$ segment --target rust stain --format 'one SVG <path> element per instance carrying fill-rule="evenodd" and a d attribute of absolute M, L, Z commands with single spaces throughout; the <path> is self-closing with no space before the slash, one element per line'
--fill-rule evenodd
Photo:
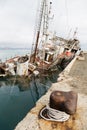
<path fill-rule="evenodd" d="M 79 119 L 79 116 L 77 112 L 75 115 L 71 116 L 69 120 L 65 122 L 60 122 L 62 123 L 58 122 L 47 121 L 43 119 L 40 119 L 39 117 L 39 123 L 42 127 L 43 126 L 42 128 L 41 126 L 42 130 L 47 130 L 45 129 L 49 128 L 49 130 L 55 130 L 53 129 L 58 130 L 77 130 L 76 119 Z M 48 126 L 49 126 L 49 127 L 48 128 Z"/>
<path fill-rule="evenodd" d="M 68 130 L 72 130 L 72 128 L 70 128 L 67 126 L 65 126 L 65 129 Z"/>
<path fill-rule="evenodd" d="M 57 127 L 57 123 L 54 122 L 52 123 L 51 124 L 52 129 L 56 129 Z"/>
<path fill-rule="evenodd" d="M 80 126 L 81 126 L 82 129 L 80 118 L 81 120 L 81 110 L 78 109 L 76 113 L 75 114 L 71 116 L 69 120 L 64 122 L 60 122 L 48 121 L 45 120 L 40 118 L 38 119 L 39 121 L 39 125 L 41 126 L 41 130 L 79 130 Z M 79 125 L 79 129 L 78 127 Z"/>

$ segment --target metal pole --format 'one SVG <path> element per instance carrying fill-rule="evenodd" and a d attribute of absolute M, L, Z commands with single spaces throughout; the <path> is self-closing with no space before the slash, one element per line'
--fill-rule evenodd
<path fill-rule="evenodd" d="M 35 59 L 38 45 L 40 34 L 41 25 L 42 21 L 43 12 L 44 8 L 44 4 L 45 0 L 42 0 L 42 3 L 40 12 L 38 24 L 37 33 L 35 46 L 34 54 L 33 63 L 35 62 Z"/>

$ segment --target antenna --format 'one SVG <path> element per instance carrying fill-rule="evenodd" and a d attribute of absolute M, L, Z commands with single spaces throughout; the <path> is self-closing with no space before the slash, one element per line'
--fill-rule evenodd
<path fill-rule="evenodd" d="M 76 26 L 76 28 L 73 35 L 73 39 L 77 37 L 76 36 L 78 28 Z"/>
<path fill-rule="evenodd" d="M 68 34 L 67 39 L 69 39 L 72 29 L 71 28 Z"/>

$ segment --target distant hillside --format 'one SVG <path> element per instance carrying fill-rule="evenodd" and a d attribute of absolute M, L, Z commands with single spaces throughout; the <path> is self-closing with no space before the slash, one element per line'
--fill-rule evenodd
<path fill-rule="evenodd" d="M 6 42 L 1 42 L 0 45 L 0 49 L 30 49 L 31 48 L 31 44 L 27 43 L 12 43 L 14 42 L 10 43 L 12 42 L 7 43 L 9 42 L 4 43 Z"/>
<path fill-rule="evenodd" d="M 27 49 L 25 50 L 30 50 L 32 48 L 21 48 L 17 47 L 19 48 L 6 47 L 0 47 L 0 50 L 20 50 L 18 49 L 22 50 Z"/>

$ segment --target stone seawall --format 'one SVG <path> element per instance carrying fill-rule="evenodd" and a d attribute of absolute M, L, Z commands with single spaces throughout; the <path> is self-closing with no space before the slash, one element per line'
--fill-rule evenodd
<path fill-rule="evenodd" d="M 15 129 L 16 130 L 87 130 L 87 122 L 86 124 L 87 120 L 87 95 L 81 91 L 81 92 L 78 93 L 78 99 L 77 110 L 75 114 L 71 116 L 69 120 L 65 122 L 61 123 L 57 122 L 47 121 L 41 118 L 40 119 L 39 113 L 42 108 L 46 105 L 47 105 L 49 101 L 49 97 L 52 91 L 57 90 L 67 91 L 74 90 L 77 92 L 78 92 L 78 89 L 74 89 L 78 86 L 73 86 L 74 81 L 75 82 L 78 82 L 76 78 L 69 74 L 72 69 L 72 68 L 77 60 L 75 59 L 78 57 L 75 57 L 62 73 L 59 76 L 58 81 L 57 83 L 53 83 L 51 87 L 45 95 L 40 98 L 37 102 L 35 107 L 32 109 L 31 110 L 21 122 L 19 122 Z M 81 63 L 82 65 L 82 61 L 80 61 Z M 87 61 L 86 62 L 87 64 Z"/>

